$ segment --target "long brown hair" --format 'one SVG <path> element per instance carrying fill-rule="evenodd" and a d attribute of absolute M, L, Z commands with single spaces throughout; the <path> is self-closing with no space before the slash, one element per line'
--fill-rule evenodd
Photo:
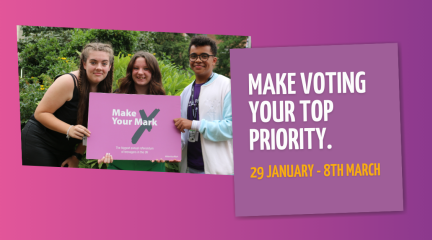
<path fill-rule="evenodd" d="M 134 82 L 132 76 L 133 67 L 135 63 L 136 59 L 141 57 L 145 59 L 147 66 L 150 70 L 152 76 L 149 83 L 148 82 L 147 94 L 152 95 L 164 95 L 166 94 L 163 88 L 162 81 L 162 77 L 157 60 L 152 54 L 144 51 L 140 51 L 135 53 L 131 59 L 128 65 L 126 72 L 126 77 L 119 80 L 119 88 L 117 92 L 122 93 L 131 94 L 135 94 L 137 93 Z"/>
<path fill-rule="evenodd" d="M 98 84 L 97 88 L 97 92 L 110 93 L 112 92 L 112 87 L 114 66 L 114 57 L 113 50 L 110 44 L 100 43 L 95 42 L 88 44 L 84 47 L 80 56 L 79 79 L 79 86 L 80 96 L 78 104 L 77 124 L 80 124 L 87 127 L 88 117 L 89 96 L 90 90 L 90 84 L 86 72 L 84 68 L 84 64 L 87 60 L 89 56 L 90 51 L 101 51 L 105 52 L 109 54 L 109 60 L 111 67 L 105 79 Z"/>

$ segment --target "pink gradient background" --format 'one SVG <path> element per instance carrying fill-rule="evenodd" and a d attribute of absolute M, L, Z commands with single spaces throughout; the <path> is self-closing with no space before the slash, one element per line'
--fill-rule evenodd
<path fill-rule="evenodd" d="M 51 0 L 37 1 L 2 2 L 0 7 L 1 51 L 0 67 L 2 74 L 1 114 L 0 125 L 3 129 L 2 152 L 3 163 L 0 172 L 0 239 L 184 239 L 188 238 L 217 239 L 431 239 L 430 229 L 432 209 L 430 139 L 432 132 L 431 90 L 432 84 L 430 75 L 432 33 L 431 29 L 432 17 L 430 13 L 432 2 L 428 1 L 323 1 L 249 1 L 235 2 L 226 0 L 209 2 L 169 1 L 102 1 L 92 2 L 80 0 L 65 2 Z M 130 30 L 166 31 L 245 35 L 252 35 L 252 47 L 292 46 L 370 43 L 398 43 L 399 51 L 403 167 L 404 181 L 404 211 L 400 212 L 266 217 L 235 217 L 233 176 L 221 176 L 96 170 L 21 166 L 16 33 L 16 25 L 30 25 L 91 28 L 108 28 Z M 256 59 L 270 64 L 272 60 Z"/>

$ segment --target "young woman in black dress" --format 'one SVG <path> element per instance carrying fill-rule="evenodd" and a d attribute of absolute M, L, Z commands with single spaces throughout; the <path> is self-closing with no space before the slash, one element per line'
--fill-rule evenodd
<path fill-rule="evenodd" d="M 36 109 L 34 114 L 27 123 L 22 131 L 22 157 L 23 165 L 46 166 L 60 166 L 77 167 L 80 159 L 85 150 L 85 146 L 82 145 L 82 140 L 84 136 L 90 136 L 91 132 L 86 128 L 88 115 L 89 93 L 94 92 L 110 93 L 112 89 L 114 56 L 112 47 L 108 44 L 98 43 L 89 43 L 83 49 L 80 59 L 80 66 L 79 70 L 58 77 L 47 91 Z M 111 156 L 108 153 L 98 161 L 108 163 L 113 161 Z"/>

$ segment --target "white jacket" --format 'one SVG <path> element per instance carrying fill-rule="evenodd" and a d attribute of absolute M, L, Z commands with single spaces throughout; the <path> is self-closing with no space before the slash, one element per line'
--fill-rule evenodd
<path fill-rule="evenodd" d="M 206 174 L 234 175 L 233 156 L 232 127 L 231 88 L 231 80 L 221 75 L 215 73 L 211 80 L 201 86 L 199 101 L 199 109 L 200 125 L 199 129 L 201 141 L 202 152 L 204 163 L 204 169 Z M 180 172 L 186 172 L 187 166 L 187 145 L 190 131 L 186 130 L 181 134 L 182 140 L 182 159 L 180 165 Z M 187 119 L 187 109 L 190 98 L 192 83 L 183 90 L 181 97 L 181 117 Z"/>

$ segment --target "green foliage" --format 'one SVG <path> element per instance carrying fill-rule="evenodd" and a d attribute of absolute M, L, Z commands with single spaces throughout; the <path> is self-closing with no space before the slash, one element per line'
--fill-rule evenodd
<path fill-rule="evenodd" d="M 83 48 L 89 41 L 86 32 L 88 32 L 88 30 L 84 29 L 74 29 L 72 30 L 71 31 L 71 35 L 69 40 L 68 38 L 68 44 L 65 45 L 61 50 L 59 54 L 60 56 L 68 58 L 76 57 L 78 59 Z M 79 62 L 77 64 L 79 67 Z"/>
<path fill-rule="evenodd" d="M 154 46 L 155 42 L 154 35 L 152 32 L 139 32 L 139 34 L 137 40 L 137 45 L 134 51 L 133 52 L 144 51 L 151 52 L 149 53 L 153 53 L 155 52 L 155 48 Z"/>
<path fill-rule="evenodd" d="M 68 30 L 71 30 L 71 28 L 50 27 L 34 26 L 21 26 L 21 30 L 23 31 L 23 36 L 29 36 L 32 34 L 42 34 L 49 33 L 47 34 L 54 33 L 61 33 Z"/>
<path fill-rule="evenodd" d="M 113 85 L 113 90 L 117 89 L 119 88 L 119 84 L 118 80 L 126 76 L 126 73 L 127 67 L 131 59 L 131 54 L 129 54 L 126 56 L 123 54 L 120 53 L 116 56 L 114 56 L 114 69 L 113 78 L 114 76 Z"/>
<path fill-rule="evenodd" d="M 162 82 L 167 95 L 172 95 L 179 96 L 185 87 L 192 83 L 195 77 L 192 71 L 182 70 L 170 62 L 166 60 L 160 60 L 158 61 L 162 76 Z"/>
<path fill-rule="evenodd" d="M 18 40 L 18 50 L 20 58 L 19 66 L 24 69 L 25 76 L 38 76 L 43 73 L 47 73 L 52 66 L 57 67 L 61 67 L 57 59 L 59 57 L 67 58 L 75 63 L 76 68 L 72 70 L 77 70 L 79 66 L 78 54 L 87 43 L 95 41 L 111 43 L 113 47 L 115 55 L 121 53 L 132 53 L 138 47 L 138 38 L 141 33 L 134 31 L 108 30 L 96 29 L 78 29 L 58 28 L 44 27 L 22 26 L 24 39 Z M 52 72 L 62 72 L 57 70 L 50 71 Z"/>
<path fill-rule="evenodd" d="M 216 39 L 218 40 L 222 40 L 222 42 L 218 44 L 218 62 L 216 67 L 215 67 L 214 71 L 227 77 L 230 77 L 230 49 L 241 48 L 245 48 L 246 40 L 247 40 L 247 36 L 240 36 L 220 35 L 216 35 Z"/>
<path fill-rule="evenodd" d="M 117 55 L 121 52 L 122 53 L 132 53 L 136 49 L 138 41 L 139 32 L 135 31 L 111 30 L 97 29 L 91 29 L 87 31 L 86 30 L 85 35 L 87 42 L 91 42 L 96 41 L 107 43 L 111 43 L 114 50 L 114 54 Z"/>
<path fill-rule="evenodd" d="M 19 39 L 18 44 L 18 52 L 22 52 L 27 45 L 33 43 L 37 43 L 41 39 L 46 39 L 55 38 L 59 41 L 59 46 L 62 47 L 66 46 L 70 41 L 71 36 L 73 32 L 73 29 L 67 28 L 44 27 L 28 26 L 20 26 L 23 31 L 23 39 Z"/>
<path fill-rule="evenodd" d="M 63 57 L 58 57 L 50 67 L 46 74 L 52 78 L 57 77 L 55 76 L 62 75 L 68 73 L 69 73 L 78 69 L 77 63 L 79 62 L 78 58 L 74 57 L 68 59 Z"/>
<path fill-rule="evenodd" d="M 29 119 L 34 112 L 37 106 L 41 100 L 47 90 L 51 85 L 53 81 L 48 75 L 43 74 L 38 78 L 33 77 L 31 78 L 19 78 L 20 98 L 20 110 L 21 126 L 23 127 L 24 125 Z"/>
<path fill-rule="evenodd" d="M 25 26 L 21 26 L 24 38 L 18 41 L 18 49 L 20 61 L 19 62 L 19 67 L 24 69 L 25 76 L 30 77 L 35 77 L 47 72 L 51 65 L 55 64 L 58 56 L 67 57 L 77 57 L 76 54 L 66 51 L 68 50 L 74 29 L 64 28 L 45 27 Z"/>
<path fill-rule="evenodd" d="M 64 53 L 66 57 L 77 56 L 76 52 L 81 52 L 83 48 L 87 43 L 94 42 L 98 42 L 109 43 L 112 45 L 115 55 L 118 55 L 120 52 L 125 53 L 131 53 L 135 50 L 138 45 L 138 38 L 141 33 L 134 31 L 113 30 L 95 29 L 73 29 L 71 32 L 70 43 L 66 45 L 67 49 Z"/>
<path fill-rule="evenodd" d="M 41 74 L 38 78 L 39 82 L 41 82 L 43 86 L 42 88 L 45 88 L 45 91 L 51 86 L 54 81 L 54 78 L 53 78 L 46 74 Z"/>
<path fill-rule="evenodd" d="M 179 163 L 171 162 L 165 162 L 165 166 L 166 172 L 180 172 Z"/>
<path fill-rule="evenodd" d="M 171 62 L 177 66 L 182 69 L 187 69 L 189 64 L 188 49 L 190 38 L 189 36 L 184 36 L 180 33 L 170 33 L 156 32 L 152 32 L 148 38 L 153 39 L 154 43 L 154 51 L 159 58 L 167 59 Z"/>
<path fill-rule="evenodd" d="M 21 68 L 24 68 L 24 72 L 26 76 L 31 77 L 35 77 L 47 72 L 50 66 L 56 62 L 60 47 L 59 42 L 57 38 L 50 38 L 46 39 L 42 38 L 35 43 L 30 43 L 26 45 L 24 49 L 20 53 L 21 62 L 19 64 Z"/>
<path fill-rule="evenodd" d="M 99 164 L 98 163 L 96 159 L 88 159 L 87 160 L 86 155 L 84 152 L 83 157 L 79 163 L 78 167 L 80 168 L 84 168 L 101 169 L 107 169 L 107 164 L 103 163 Z"/>

